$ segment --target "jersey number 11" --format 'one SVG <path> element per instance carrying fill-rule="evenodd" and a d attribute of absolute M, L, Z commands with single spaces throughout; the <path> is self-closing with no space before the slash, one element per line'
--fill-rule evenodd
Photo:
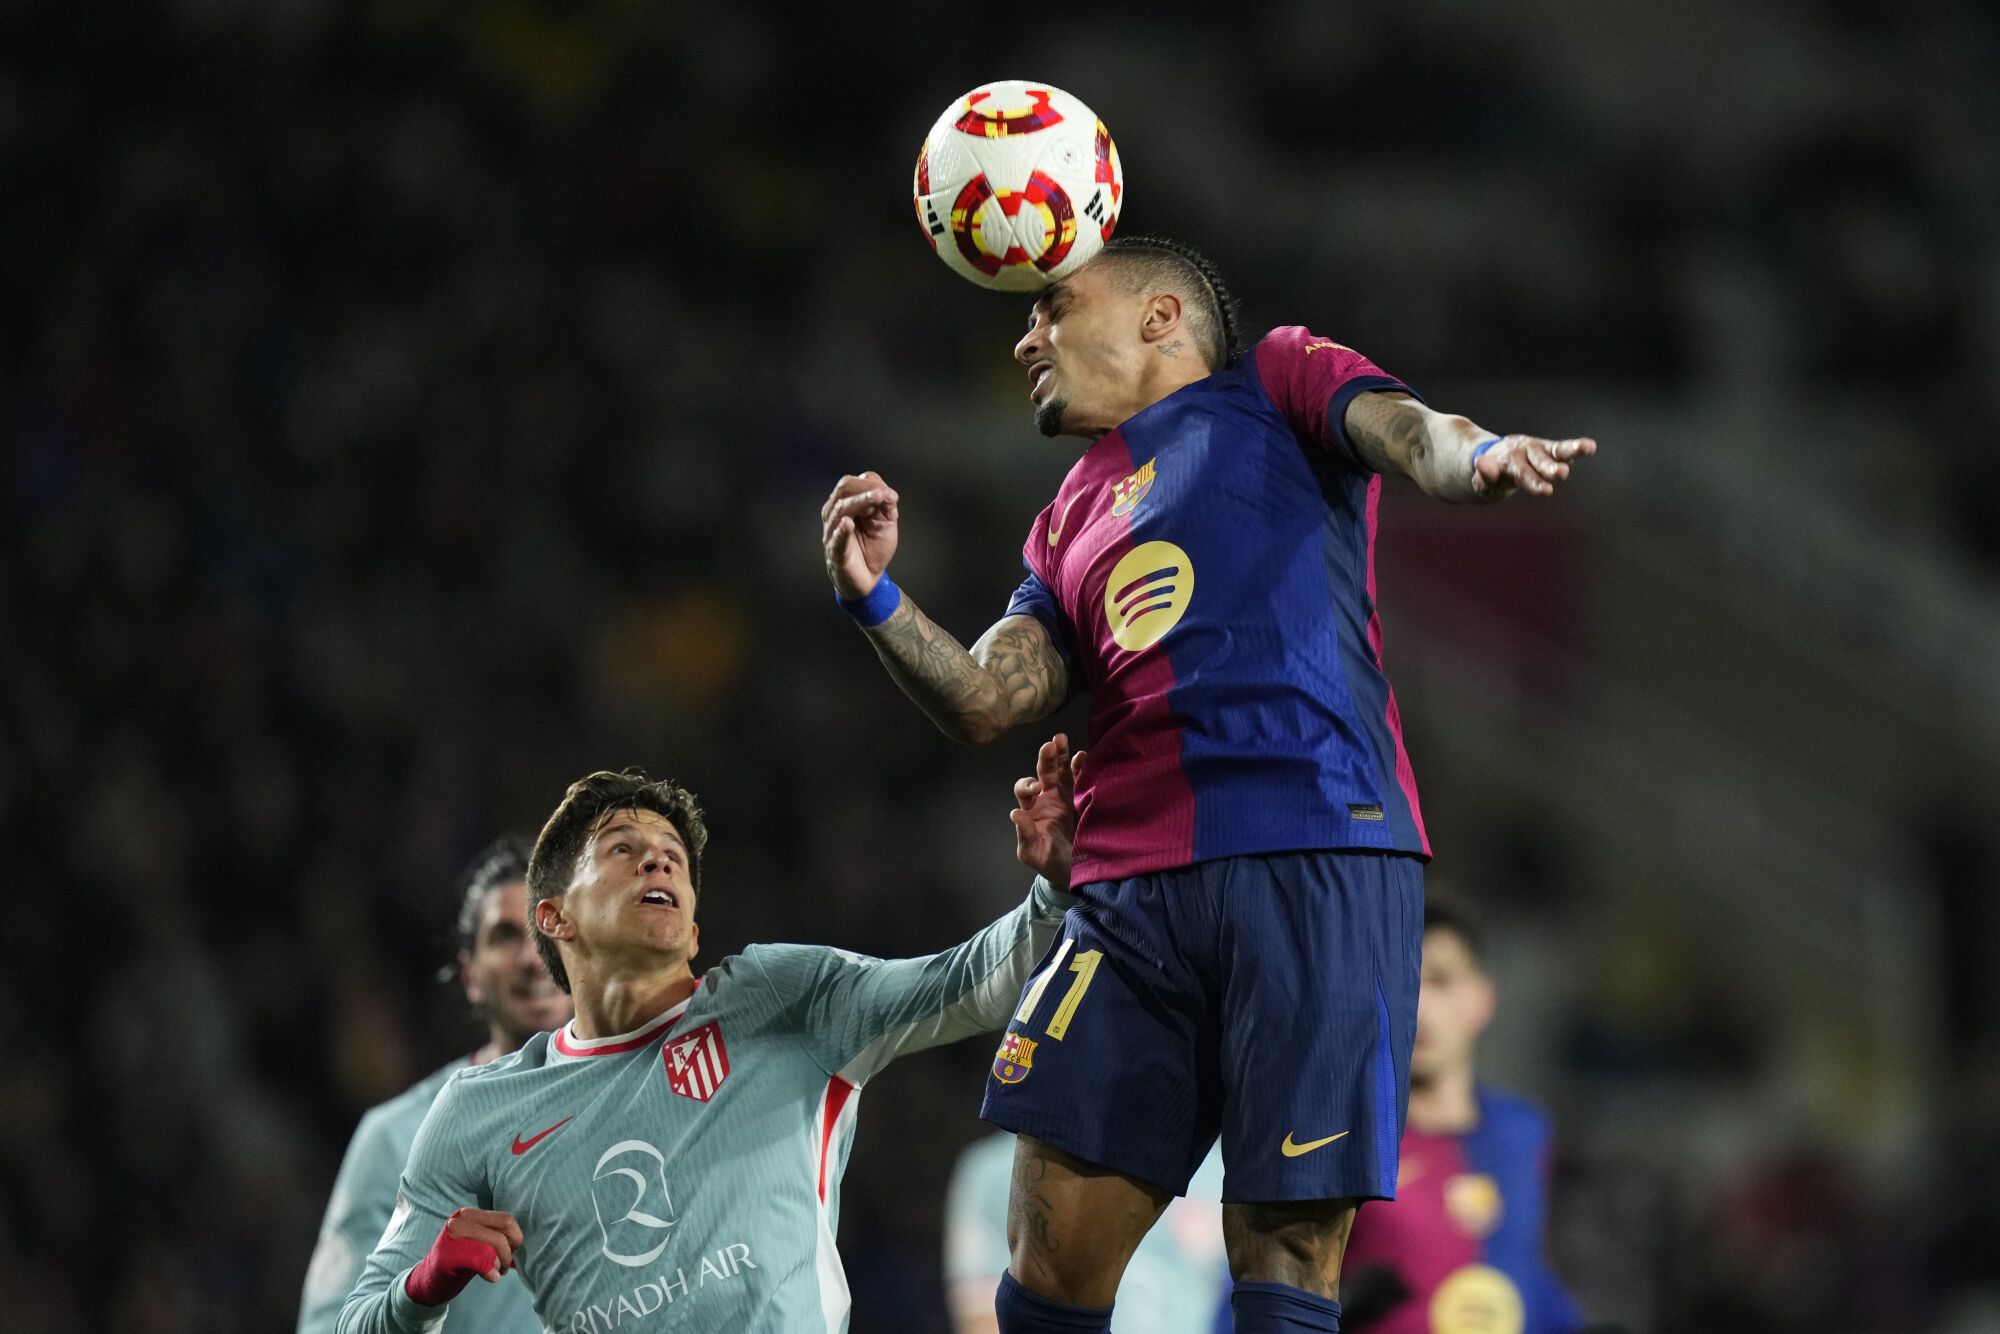
<path fill-rule="evenodd" d="M 1061 1041 L 1092 980 L 1102 957 L 1101 951 L 1089 950 L 1078 953 L 1069 963 L 1069 970 L 1077 975 L 1045 1028 L 1047 1038 Z M 1038 1006 L 1051 980 L 1067 955 L 1074 941 L 1066 939 L 1053 962 L 1030 987 L 1013 1018 L 1015 1024 L 1026 1024 Z"/>

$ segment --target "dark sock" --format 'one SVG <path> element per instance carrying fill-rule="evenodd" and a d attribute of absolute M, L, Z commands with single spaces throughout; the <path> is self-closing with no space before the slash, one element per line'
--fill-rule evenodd
<path fill-rule="evenodd" d="M 1237 1283 L 1230 1296 L 1236 1334 L 1340 1334 L 1341 1303 L 1285 1284 L 1255 1281 Z"/>
<path fill-rule="evenodd" d="M 995 1306 L 1000 1334 L 1109 1334 L 1112 1307 L 1096 1308 L 1078 1306 L 1037 1295 L 1016 1282 L 1011 1273 L 1003 1273 L 996 1296 Z"/>

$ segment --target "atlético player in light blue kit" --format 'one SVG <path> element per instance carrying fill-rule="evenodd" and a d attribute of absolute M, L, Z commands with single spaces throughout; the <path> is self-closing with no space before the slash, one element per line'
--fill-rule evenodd
<path fill-rule="evenodd" d="M 551 974 L 575 999 L 575 1020 L 552 1035 L 534 1036 L 519 1052 L 454 1076 L 438 1097 L 411 1150 L 395 1215 L 340 1316 L 341 1334 L 434 1330 L 467 1284 L 517 1270 L 546 1329 L 564 1334 L 726 1330 L 736 1334 L 837 1334 L 847 1328 L 849 1293 L 835 1245 L 841 1181 L 863 1086 L 896 1056 L 1001 1028 L 1027 975 L 1073 900 L 1049 884 L 1066 882 L 1074 814 L 1065 741 L 1044 744 L 1034 777 L 1016 783 L 1017 855 L 1040 874 L 1025 902 L 959 946 L 927 957 L 888 961 L 815 945 L 754 945 L 698 975 L 693 970 L 707 828 L 691 792 L 635 773 L 597 773 L 573 785 L 539 837 L 528 869 L 536 935 Z"/>
<path fill-rule="evenodd" d="M 338 1172 L 303 1288 L 297 1334 L 330 1334 L 367 1257 L 391 1218 L 401 1174 L 417 1131 L 446 1081 L 459 1070 L 488 1062 L 521 1046 L 530 1036 L 556 1028 L 572 1017 L 571 1001 L 554 983 L 533 942 L 529 925 L 526 877 L 530 846 L 525 838 L 507 835 L 483 850 L 462 876 L 455 977 L 488 1024 L 488 1041 L 482 1048 L 443 1067 L 398 1096 L 367 1111 L 358 1124 Z M 461 1326 L 492 1334 L 539 1334 L 542 1327 L 520 1282 L 512 1278 L 467 1295 L 457 1313 Z"/>
<path fill-rule="evenodd" d="M 1055 711 L 1076 690 L 1090 694 L 1090 764 L 1080 772 L 1073 881 L 1081 900 L 1017 1009 L 988 1086 L 984 1117 L 1021 1136 L 1008 1217 L 1013 1260 L 995 1299 L 1001 1334 L 1107 1329 L 1120 1274 L 1140 1239 L 1220 1135 L 1225 1162 L 1224 1219 L 1238 1334 L 1338 1330 L 1341 1251 L 1359 1201 L 1393 1197 L 1418 988 L 1423 862 L 1430 854 L 1395 699 L 1384 673 L 1373 552 L 1382 472 L 1402 473 L 1441 501 L 1472 502 L 1551 492 L 1596 442 L 1495 434 L 1437 410 L 1352 348 L 1294 326 L 1272 331 L 1239 356 L 1232 301 L 1217 269 L 1191 247 L 1159 238 L 1122 239 L 1038 297 L 1014 356 L 1026 369 L 1038 428 L 1090 442 L 1025 541 L 1026 578 L 1005 615 L 968 653 L 885 577 L 897 545 L 900 495 L 874 472 L 841 479 L 822 510 L 824 557 L 836 591 L 900 686 L 949 734 L 979 743 Z"/>

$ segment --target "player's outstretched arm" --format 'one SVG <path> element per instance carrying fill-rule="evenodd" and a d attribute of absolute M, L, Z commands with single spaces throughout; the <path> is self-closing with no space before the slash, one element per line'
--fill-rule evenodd
<path fill-rule="evenodd" d="M 1064 876 L 1058 885 L 1038 875 L 1025 902 L 958 945 L 928 956 L 887 960 L 816 946 L 757 946 L 745 952 L 798 1029 L 806 1047 L 826 1071 L 858 1086 L 900 1055 L 1003 1028 L 1033 967 L 1046 955 L 1074 898 L 1066 892 L 1070 836 L 1074 826 L 1072 776 L 1066 739 L 1059 736 L 1040 748 L 1036 776 L 1015 785 L 1016 854 L 1028 865 Z"/>
<path fill-rule="evenodd" d="M 838 596 L 855 616 L 896 684 L 950 737 L 981 745 L 1022 723 L 1042 719 L 1060 707 L 1067 696 L 1067 666 L 1043 624 L 1030 615 L 1007 616 L 990 628 L 970 651 L 930 619 L 885 576 L 898 541 L 899 495 L 873 471 L 843 477 L 821 509 L 826 569 Z"/>
<path fill-rule="evenodd" d="M 1378 471 L 1402 473 L 1435 498 L 1454 503 L 1493 502 L 1518 492 L 1551 495 L 1556 483 L 1568 477 L 1573 462 L 1596 453 L 1596 442 L 1589 438 L 1550 440 L 1524 435 L 1497 436 L 1461 416 L 1437 412 L 1407 395 L 1384 392 L 1357 393 L 1346 410 L 1343 426 L 1365 462 Z"/>

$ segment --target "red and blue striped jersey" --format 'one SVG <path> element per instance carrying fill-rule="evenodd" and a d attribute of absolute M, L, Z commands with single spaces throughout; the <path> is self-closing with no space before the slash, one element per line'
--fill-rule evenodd
<path fill-rule="evenodd" d="M 1477 1090 L 1479 1124 L 1463 1135 L 1428 1135 L 1408 1128 L 1401 1144 L 1396 1199 L 1370 1202 L 1358 1211 L 1343 1260 L 1343 1281 L 1356 1285 L 1373 1269 L 1392 1271 L 1410 1295 L 1368 1328 L 1380 1334 L 1428 1334 L 1437 1329 L 1512 1330 L 1527 1334 L 1573 1334 L 1583 1323 L 1576 1307 L 1543 1255 L 1547 1163 L 1551 1138 L 1548 1120 L 1531 1102 L 1484 1086 Z"/>
<path fill-rule="evenodd" d="M 1008 610 L 1040 618 L 1064 650 L 1073 687 L 1089 691 L 1091 743 L 1078 783 L 1073 884 L 1116 879 L 1233 855 L 1305 849 L 1375 849 L 1430 855 L 1393 691 L 1383 671 L 1374 561 L 1380 478 L 1363 463 L 1343 427 L 1346 408 L 1363 391 L 1412 392 L 1353 350 L 1295 326 L 1274 330 L 1229 368 L 1180 389 L 1132 417 L 1088 448 L 1031 529 L 1023 555 L 1029 572 Z"/>

